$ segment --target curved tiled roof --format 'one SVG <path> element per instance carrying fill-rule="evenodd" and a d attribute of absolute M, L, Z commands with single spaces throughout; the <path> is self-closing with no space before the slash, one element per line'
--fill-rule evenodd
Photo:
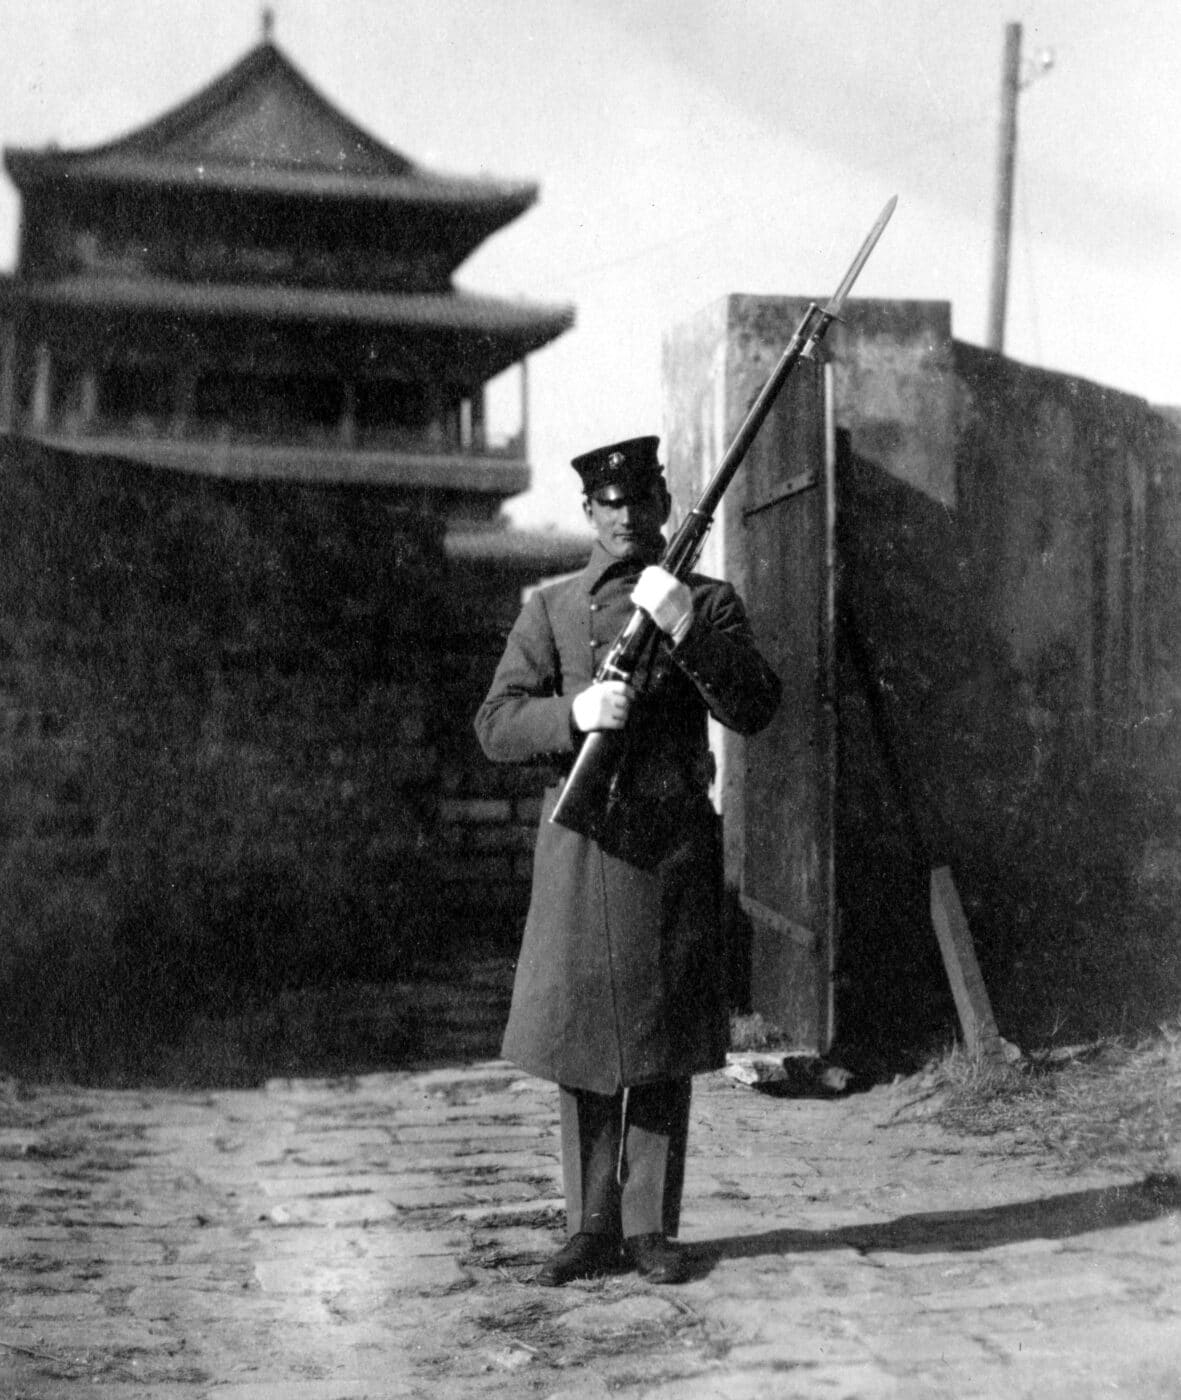
<path fill-rule="evenodd" d="M 158 316 L 174 323 L 181 316 L 210 322 L 240 317 L 261 323 L 312 324 L 408 332 L 421 337 L 447 336 L 466 368 L 487 378 L 552 341 L 574 324 L 574 309 L 568 306 L 544 306 L 453 291 L 444 294 L 380 292 L 232 283 L 205 284 L 157 279 L 78 276 L 46 282 L 18 281 L 0 289 L 0 302 L 45 310 Z"/>
<path fill-rule="evenodd" d="M 214 317 L 237 316 L 275 320 L 327 322 L 450 329 L 483 333 L 536 334 L 546 339 L 570 327 L 575 315 L 569 306 L 545 306 L 454 291 L 444 294 L 379 292 L 232 283 L 207 284 L 156 279 L 78 276 L 47 282 L 24 281 L 12 286 L 15 297 L 26 304 L 189 314 Z"/>
<path fill-rule="evenodd" d="M 153 122 L 113 142 L 80 150 L 10 148 L 5 151 L 6 167 L 21 190 L 48 183 L 137 185 L 299 195 L 454 209 L 478 220 L 483 238 L 530 207 L 538 195 L 535 184 L 449 177 L 431 173 L 370 135 L 326 100 L 270 40 L 260 43 L 222 77 Z"/>

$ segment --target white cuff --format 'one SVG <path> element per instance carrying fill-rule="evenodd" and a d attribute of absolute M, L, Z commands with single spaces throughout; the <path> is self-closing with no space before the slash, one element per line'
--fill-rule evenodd
<path fill-rule="evenodd" d="M 691 609 L 680 618 L 669 633 L 672 646 L 675 647 L 680 644 L 691 628 L 694 614 Z"/>

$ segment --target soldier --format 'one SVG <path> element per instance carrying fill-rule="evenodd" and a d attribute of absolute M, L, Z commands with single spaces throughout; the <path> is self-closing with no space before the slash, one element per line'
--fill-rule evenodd
<path fill-rule="evenodd" d="M 756 649 L 741 601 L 730 584 L 693 574 L 684 582 L 658 567 L 671 501 L 657 455 L 658 437 L 642 437 L 603 447 L 573 459 L 584 490 L 583 508 L 596 538 L 582 572 L 534 591 L 522 608 L 474 725 L 487 756 L 502 763 L 549 760 L 569 769 L 584 733 L 629 727 L 630 751 L 642 755 L 642 788 L 678 814 L 675 840 L 650 869 L 610 855 L 596 842 L 548 820 L 561 787 L 546 793 L 535 852 L 532 894 L 502 1053 L 527 1072 L 558 1083 L 568 1240 L 540 1271 L 536 1282 L 552 1286 L 632 1265 L 649 1282 L 678 1283 L 689 1275 L 687 1255 L 677 1243 L 692 1075 L 723 1066 L 729 1038 L 720 907 L 718 820 L 707 795 L 713 769 L 707 744 L 707 714 L 741 734 L 754 734 L 768 722 L 779 703 L 780 683 Z M 644 608 L 661 631 L 661 643 L 644 687 L 594 679 L 598 663 L 636 607 Z"/>

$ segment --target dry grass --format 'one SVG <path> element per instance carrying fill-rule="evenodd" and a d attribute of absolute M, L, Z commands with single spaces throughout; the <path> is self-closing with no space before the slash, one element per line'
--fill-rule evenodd
<path fill-rule="evenodd" d="M 730 1019 L 730 1050 L 737 1052 L 750 1052 L 784 1050 L 792 1048 L 791 1038 L 776 1024 L 768 1021 L 758 1012 L 744 1014 L 734 1013 Z"/>
<path fill-rule="evenodd" d="M 927 1075 L 941 1097 L 937 1120 L 952 1130 L 975 1135 L 1012 1134 L 1025 1143 L 1053 1151 L 1073 1169 L 1106 1166 L 1167 1175 L 1181 1175 L 1181 1025 L 1181 1020 L 1162 1027 L 1154 1037 L 1132 1044 L 1115 1040 L 1103 1041 L 1069 1053 L 1046 1054 L 999 1067 L 986 1066 L 957 1048 L 928 1068 Z"/>

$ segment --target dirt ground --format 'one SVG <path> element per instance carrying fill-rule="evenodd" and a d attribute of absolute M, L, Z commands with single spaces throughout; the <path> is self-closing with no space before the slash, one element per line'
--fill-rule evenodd
<path fill-rule="evenodd" d="M 908 1080 L 839 1098 L 774 1096 L 717 1074 L 696 1081 L 683 1239 L 694 1248 L 695 1277 L 679 1289 L 647 1286 L 630 1273 L 550 1291 L 529 1281 L 538 1261 L 562 1239 L 555 1091 L 494 1060 L 458 1060 L 425 1069 L 352 1078 L 274 1080 L 257 1089 L 209 1092 L 0 1085 L 0 1395 L 6 1400 L 199 1400 L 372 1400 L 549 1397 L 553 1400 L 851 1397 L 1177 1397 L 1181 1391 L 1181 1200 L 1173 1182 L 1075 1174 L 1007 1139 L 957 1139 L 933 1124 L 922 1084 Z"/>

